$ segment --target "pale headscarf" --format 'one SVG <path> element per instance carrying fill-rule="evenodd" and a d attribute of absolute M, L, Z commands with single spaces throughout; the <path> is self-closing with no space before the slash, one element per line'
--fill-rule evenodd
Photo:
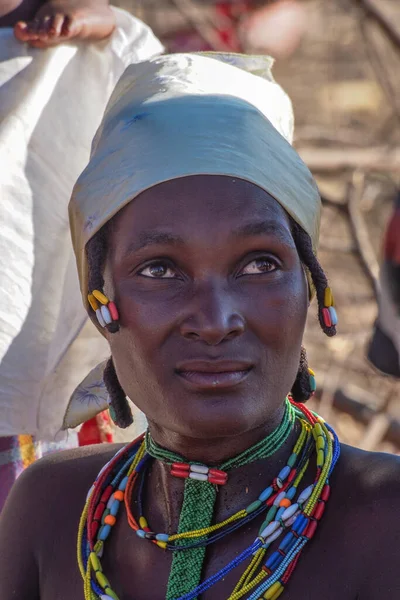
<path fill-rule="evenodd" d="M 76 183 L 70 204 L 70 223 L 84 305 L 88 308 L 88 268 L 85 247 L 89 239 L 123 207 L 144 191 L 160 183 L 187 176 L 203 174 L 231 176 L 254 183 L 274 197 L 293 218 L 310 236 L 315 251 L 318 240 L 321 202 L 317 187 L 311 173 L 291 145 L 293 134 L 293 114 L 290 100 L 271 75 L 271 58 L 229 54 L 204 53 L 164 55 L 127 68 L 110 99 L 102 122 L 94 139 L 90 162 Z"/>
<path fill-rule="evenodd" d="M 165 55 L 127 67 L 110 99 L 104 117 L 93 142 L 90 162 L 76 183 L 70 204 L 70 221 L 83 301 L 88 308 L 88 265 L 85 247 L 93 235 L 119 211 L 142 192 L 160 183 L 192 175 L 225 175 L 254 183 L 274 197 L 291 216 L 310 235 L 315 252 L 318 242 L 321 202 L 316 184 L 309 170 L 291 145 L 293 134 L 293 113 L 290 100 L 271 75 L 272 58 L 262 56 L 255 57 L 235 54 L 200 53 Z M 73 426 L 107 406 L 107 394 L 102 379 L 104 364 L 97 367 L 76 391 L 66 414 L 65 427 Z M 97 404 L 88 401 L 97 397 Z"/>

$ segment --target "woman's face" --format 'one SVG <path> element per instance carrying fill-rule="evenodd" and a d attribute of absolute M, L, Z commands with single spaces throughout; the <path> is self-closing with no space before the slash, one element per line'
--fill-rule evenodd
<path fill-rule="evenodd" d="M 223 176 L 194 176 L 164 183 L 141 194 L 115 217 L 110 228 L 107 273 L 107 286 L 112 286 L 114 298 L 119 310 L 121 327 L 117 334 L 108 334 L 118 378 L 125 392 L 146 415 L 149 421 L 164 429 L 195 438 L 214 438 L 244 433 L 274 420 L 296 377 L 308 302 L 307 284 L 285 212 L 273 198 L 253 184 Z"/>

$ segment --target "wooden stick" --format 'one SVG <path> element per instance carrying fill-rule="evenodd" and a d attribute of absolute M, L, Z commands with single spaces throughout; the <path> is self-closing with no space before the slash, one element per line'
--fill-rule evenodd
<path fill-rule="evenodd" d="M 382 405 L 371 420 L 359 444 L 359 447 L 364 450 L 371 451 L 375 450 L 377 447 L 383 440 L 390 426 L 390 422 L 389 409 L 393 394 L 395 391 L 394 384 L 387 394 Z"/>
<path fill-rule="evenodd" d="M 379 8 L 376 0 L 357 0 L 367 14 L 367 15 L 376 20 L 382 29 L 396 47 L 400 50 L 400 32 L 393 23 L 389 16 L 384 13 L 381 8 Z"/>
<path fill-rule="evenodd" d="M 366 148 L 349 148 L 341 149 L 321 148 L 306 146 L 298 146 L 297 150 L 304 161 L 312 171 L 332 172 L 349 169 L 353 170 L 357 168 L 368 171 L 396 172 L 400 174 L 400 147 L 392 147 L 382 146 Z"/>
<path fill-rule="evenodd" d="M 374 250 L 370 241 L 370 236 L 359 206 L 365 187 L 365 180 L 364 173 L 360 172 L 355 172 L 352 181 L 349 186 L 347 200 L 348 198 L 348 209 L 349 217 L 353 238 L 356 244 L 360 261 L 364 271 L 370 282 L 376 298 L 379 296 L 379 265 Z"/>
<path fill-rule="evenodd" d="M 400 120 L 400 105 L 397 100 L 396 90 L 393 84 L 384 60 L 382 58 L 374 37 L 373 32 L 369 32 L 367 23 L 360 19 L 360 29 L 364 42 L 365 50 L 376 79 L 385 95 L 388 102 L 393 108 L 393 110 L 398 119 Z"/>
<path fill-rule="evenodd" d="M 360 390 L 359 397 L 355 397 L 354 394 L 350 394 L 346 389 L 338 389 L 335 393 L 333 402 L 334 408 L 351 416 L 361 423 L 368 426 L 377 414 L 377 412 L 365 404 L 365 390 Z M 385 440 L 394 444 L 400 449 L 400 422 L 392 417 L 388 415 L 388 426 L 385 435 L 381 441 Z"/>
<path fill-rule="evenodd" d="M 224 51 L 231 52 L 232 48 L 223 42 L 216 33 L 215 29 L 210 25 L 204 17 L 200 9 L 190 0 L 172 0 L 173 4 L 199 34 L 215 51 Z"/>

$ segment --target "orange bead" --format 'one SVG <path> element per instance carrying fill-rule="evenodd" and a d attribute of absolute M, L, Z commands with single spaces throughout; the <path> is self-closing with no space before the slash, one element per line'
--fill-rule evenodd
<path fill-rule="evenodd" d="M 114 498 L 119 501 L 123 501 L 124 499 L 124 494 L 121 490 L 117 490 L 114 494 Z"/>
<path fill-rule="evenodd" d="M 115 524 L 116 520 L 115 516 L 111 515 L 107 515 L 104 520 L 104 523 L 108 525 L 113 526 Z"/>
<path fill-rule="evenodd" d="M 279 505 L 280 507 L 284 507 L 286 508 L 290 506 L 291 505 L 291 501 L 287 498 L 283 498 L 285 499 L 282 499 Z"/>

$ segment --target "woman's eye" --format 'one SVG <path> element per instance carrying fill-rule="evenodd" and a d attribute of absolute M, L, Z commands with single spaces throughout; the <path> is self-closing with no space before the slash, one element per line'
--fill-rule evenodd
<path fill-rule="evenodd" d="M 261 274 L 271 272 L 276 270 L 277 266 L 276 262 L 266 257 L 261 257 L 263 258 L 258 258 L 253 260 L 246 265 L 241 271 L 240 275 L 246 275 Z"/>
<path fill-rule="evenodd" d="M 138 274 L 145 277 L 154 278 L 167 279 L 176 277 L 176 275 L 172 268 L 164 263 L 161 262 L 157 263 L 153 263 L 144 268 L 140 270 Z"/>

